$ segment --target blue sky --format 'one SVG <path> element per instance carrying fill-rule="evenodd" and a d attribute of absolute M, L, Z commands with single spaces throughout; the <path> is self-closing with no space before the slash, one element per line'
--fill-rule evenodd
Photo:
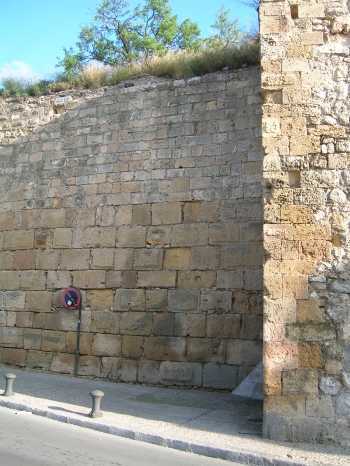
<path fill-rule="evenodd" d="M 51 77 L 57 70 L 55 66 L 57 59 L 62 53 L 62 48 L 71 46 L 75 44 L 81 26 L 88 24 L 95 12 L 100 0 L 61 0 L 57 2 L 53 0 L 1 0 L 0 27 L 0 79 L 7 75 L 16 74 L 20 77 Z M 175 12 L 181 19 L 189 17 L 199 24 L 204 34 L 208 34 L 216 12 L 223 5 L 232 11 L 232 18 L 237 18 L 243 27 L 249 29 L 255 25 L 257 21 L 255 12 L 242 4 L 240 0 L 169 0 Z M 134 4 L 139 3 L 139 0 L 130 0 Z"/>

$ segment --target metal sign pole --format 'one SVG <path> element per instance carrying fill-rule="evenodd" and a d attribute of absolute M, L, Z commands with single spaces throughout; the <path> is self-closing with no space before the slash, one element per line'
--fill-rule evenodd
<path fill-rule="evenodd" d="M 80 358 L 80 346 L 81 332 L 82 310 L 82 302 L 80 290 L 76 288 L 66 288 L 61 291 L 60 301 L 62 305 L 65 309 L 74 310 L 78 310 L 77 332 L 76 345 L 74 367 L 74 375 L 77 376 L 79 372 Z"/>
<path fill-rule="evenodd" d="M 78 316 L 77 329 L 77 333 L 76 348 L 75 357 L 74 376 L 78 376 L 80 361 L 80 344 L 81 330 L 82 310 L 82 305 L 80 300 L 78 311 L 79 310 Z"/>

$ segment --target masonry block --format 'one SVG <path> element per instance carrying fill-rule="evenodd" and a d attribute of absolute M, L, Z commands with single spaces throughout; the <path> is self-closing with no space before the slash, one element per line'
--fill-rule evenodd
<path fill-rule="evenodd" d="M 92 354 L 99 356 L 119 356 L 121 353 L 121 337 L 114 335 L 100 334 L 94 335 L 92 346 Z"/>
<path fill-rule="evenodd" d="M 144 351 L 146 359 L 155 360 L 183 361 L 185 358 L 185 353 L 186 343 L 184 338 L 166 337 L 148 337 L 145 341 Z"/>
<path fill-rule="evenodd" d="M 212 387 L 218 389 L 226 389 L 230 390 L 234 389 L 237 385 L 238 380 L 237 367 L 224 364 L 209 363 L 204 366 L 203 373 L 203 385 L 206 387 Z"/>
<path fill-rule="evenodd" d="M 34 242 L 34 230 L 15 230 L 13 231 L 8 231 L 4 233 L 4 248 L 10 250 L 14 250 L 29 249 L 33 248 Z"/>
<path fill-rule="evenodd" d="M 138 249 L 135 251 L 134 268 L 136 270 L 160 270 L 162 267 L 163 255 L 163 251 L 160 249 Z"/>
<path fill-rule="evenodd" d="M 167 270 L 187 270 L 191 267 L 192 257 L 192 253 L 190 248 L 172 248 L 165 251 L 164 264 L 164 268 Z"/>
<path fill-rule="evenodd" d="M 235 341 L 260 339 L 262 288 L 257 283 L 261 275 L 263 251 L 260 227 L 262 222 L 260 91 L 259 69 L 250 67 L 174 83 L 154 80 L 151 85 L 135 82 L 130 88 L 110 87 L 103 96 L 100 90 L 71 90 L 61 106 L 51 95 L 21 100 L 21 105 L 14 99 L 5 97 L 1 102 L 0 135 L 2 170 L 0 217 L 0 355 L 21 365 L 72 375 L 76 362 L 78 310 L 64 310 L 60 299 L 61 289 L 74 286 L 81 290 L 82 304 L 79 376 L 102 377 L 125 382 L 204 387 L 203 368 L 209 364 L 222 364 L 208 371 L 205 384 L 222 387 L 210 373 L 226 374 L 224 366 L 236 366 L 240 376 L 251 367 L 243 360 L 239 363 L 225 362 L 225 346 Z M 285 124 L 282 117 L 271 114 L 265 126 L 270 132 L 270 140 L 264 147 L 284 153 L 303 135 L 313 143 L 307 147 L 314 149 L 316 140 L 337 155 L 338 161 L 327 162 L 325 152 L 322 160 L 306 160 L 317 174 L 317 191 L 288 186 L 279 195 L 280 207 L 274 210 L 274 221 L 288 219 L 293 211 L 280 213 L 285 198 L 295 209 L 300 231 L 293 230 L 290 240 L 305 259 L 304 277 L 318 250 L 311 241 L 331 241 L 334 228 L 327 228 L 328 236 L 321 238 L 323 228 L 306 228 L 314 219 L 314 209 L 302 210 L 306 198 L 314 202 L 336 163 L 346 169 L 346 160 L 340 160 L 340 149 L 346 148 L 346 133 L 330 129 L 304 131 L 309 120 L 296 112 L 297 125 Z M 307 92 L 286 96 L 279 83 L 272 101 L 281 105 L 287 98 L 296 105 Z M 318 364 L 311 347 L 300 347 L 300 365 Z M 299 185 L 305 178 L 300 160 L 284 161 L 300 174 Z M 291 85 L 303 79 L 299 71 L 284 78 Z M 273 156 L 266 164 L 278 172 L 283 169 Z M 305 35 L 305 39 L 317 45 L 320 34 Z M 286 238 L 280 238 L 280 254 L 287 249 Z M 229 248 L 241 249 L 238 263 Z M 276 59 L 276 66 L 270 68 L 270 74 L 284 65 Z M 290 54 L 299 58 L 297 47 L 289 47 Z M 338 193 L 331 193 L 330 201 L 343 197 Z M 345 77 L 340 64 L 335 74 Z M 343 241 L 338 228 L 335 242 Z M 301 330 L 290 327 L 287 331 L 301 334 Z M 294 249 L 290 249 L 287 254 L 291 262 Z M 279 276 L 290 273 L 280 267 Z M 324 258 L 330 248 L 323 244 Z M 238 355 L 232 350 L 227 354 L 233 358 Z M 304 236 L 300 248 L 297 237 Z M 288 136 L 279 134 L 288 128 Z M 324 132 L 333 140 L 324 140 Z M 98 124 L 101 119 L 109 125 Z M 339 92 L 346 90 L 342 83 Z"/>
<path fill-rule="evenodd" d="M 89 269 L 90 254 L 90 250 L 86 249 L 71 249 L 62 251 L 60 268 L 63 270 L 85 270 Z"/>
<path fill-rule="evenodd" d="M 100 368 L 101 362 L 100 358 L 91 356 L 81 356 L 79 359 L 79 363 L 78 374 L 81 376 L 99 377 L 100 375 Z"/>
<path fill-rule="evenodd" d="M 152 225 L 172 224 L 176 224 L 181 223 L 182 219 L 182 207 L 181 203 L 166 203 L 162 204 L 152 204 Z"/>
<path fill-rule="evenodd" d="M 142 271 L 138 273 L 138 279 L 137 283 L 138 287 L 142 287 L 146 288 L 150 287 L 159 288 L 175 287 L 176 277 L 176 273 L 169 271 L 154 271 L 144 272 Z"/>
<path fill-rule="evenodd" d="M 114 297 L 113 294 L 113 290 L 109 289 L 103 289 L 99 290 L 88 290 L 86 294 L 86 301 L 87 305 L 94 311 L 107 310 L 111 310 L 113 306 L 113 301 Z"/>
<path fill-rule="evenodd" d="M 181 385 L 200 386 L 201 384 L 202 368 L 200 364 L 190 363 L 166 362 L 162 362 L 160 365 L 160 374 L 161 382 L 171 385 Z"/>
<path fill-rule="evenodd" d="M 48 371 L 50 368 L 51 363 L 53 355 L 49 352 L 31 350 L 27 352 L 27 354 L 26 365 L 30 368 L 32 369 L 36 369 Z"/>
<path fill-rule="evenodd" d="M 106 275 L 104 271 L 90 270 L 83 271 L 73 272 L 72 277 L 73 275 L 73 284 L 75 287 L 85 289 L 104 288 L 106 279 Z"/>
<path fill-rule="evenodd" d="M 92 261 L 92 267 L 95 269 L 113 269 L 114 261 L 114 249 L 109 248 L 106 248 L 102 249 L 93 249 L 91 253 Z"/>
<path fill-rule="evenodd" d="M 152 328 L 152 316 L 150 313 L 138 312 L 134 312 L 130 313 L 122 313 L 121 316 L 120 327 L 120 331 L 122 335 L 137 335 L 141 336 L 146 335 L 150 335 Z"/>
<path fill-rule="evenodd" d="M 68 374 L 72 374 L 74 370 L 75 358 L 75 356 L 71 354 L 61 353 L 57 354 L 54 354 L 52 362 L 50 368 L 51 371 L 61 373 Z"/>

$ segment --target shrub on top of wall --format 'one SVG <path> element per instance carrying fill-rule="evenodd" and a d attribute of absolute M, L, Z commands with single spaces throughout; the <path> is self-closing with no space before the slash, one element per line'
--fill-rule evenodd
<path fill-rule="evenodd" d="M 36 83 L 27 83 L 13 79 L 8 79 L 3 82 L 3 87 L 1 94 L 5 96 L 21 96 L 25 95 L 36 96 L 63 91 L 72 88 L 86 88 L 91 89 L 106 86 L 115 85 L 123 81 L 146 75 L 176 79 L 188 78 L 222 70 L 226 68 L 231 69 L 237 69 L 247 66 L 257 65 L 259 61 L 259 46 L 257 42 L 251 41 L 238 46 L 219 48 L 206 48 L 196 52 L 184 52 L 172 53 L 159 57 L 155 57 L 142 64 L 136 63 L 115 68 L 109 67 L 91 66 L 87 67 L 77 76 L 72 80 L 58 79 L 54 81 L 40 81 Z"/>

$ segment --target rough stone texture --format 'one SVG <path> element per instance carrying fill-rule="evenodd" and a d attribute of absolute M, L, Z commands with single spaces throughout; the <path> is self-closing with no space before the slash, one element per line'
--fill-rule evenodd
<path fill-rule="evenodd" d="M 79 374 L 116 380 L 157 384 L 233 388 L 261 358 L 262 302 L 262 248 L 260 71 L 253 68 L 234 72 L 225 72 L 187 80 L 175 81 L 147 78 L 99 91 L 75 91 L 68 95 L 27 98 L 0 99 L 0 332 L 1 362 L 65 373 L 74 371 L 77 312 L 61 310 L 59 303 L 59 289 L 72 285 L 81 288 L 83 298 L 81 352 Z"/>
<path fill-rule="evenodd" d="M 350 445 L 349 407 L 350 391 L 350 289 L 349 282 L 350 244 L 349 240 L 350 208 L 349 72 L 350 56 L 350 25 L 349 2 L 344 0 L 261 0 L 261 27 L 263 111 L 264 186 L 264 243 L 265 253 L 264 276 L 265 300 L 264 309 L 265 435 L 278 440 L 333 442 Z"/>

